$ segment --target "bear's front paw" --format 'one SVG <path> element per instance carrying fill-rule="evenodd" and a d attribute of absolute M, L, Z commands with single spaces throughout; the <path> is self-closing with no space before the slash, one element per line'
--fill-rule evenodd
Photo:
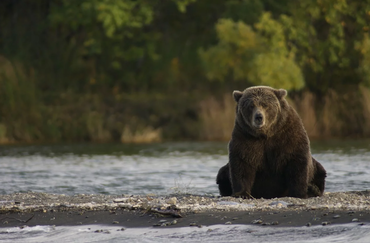
<path fill-rule="evenodd" d="M 247 199 L 254 198 L 250 195 L 251 194 L 245 191 L 242 191 L 235 193 L 231 196 L 239 198 Z"/>

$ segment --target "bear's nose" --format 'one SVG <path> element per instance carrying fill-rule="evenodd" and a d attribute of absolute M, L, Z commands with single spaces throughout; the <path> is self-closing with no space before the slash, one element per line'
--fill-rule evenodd
<path fill-rule="evenodd" d="M 262 113 L 259 113 L 259 112 L 255 114 L 255 121 L 259 123 L 262 123 L 263 121 L 263 117 Z"/>

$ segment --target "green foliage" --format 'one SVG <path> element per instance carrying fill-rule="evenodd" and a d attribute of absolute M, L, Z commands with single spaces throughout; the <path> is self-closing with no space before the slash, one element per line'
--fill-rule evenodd
<path fill-rule="evenodd" d="M 51 26 L 55 28 L 62 25 L 74 31 L 83 29 L 84 35 L 80 46 L 82 54 L 86 57 L 107 56 L 109 59 L 110 68 L 117 69 L 121 68 L 124 62 L 141 58 L 147 52 L 149 56 L 155 57 L 155 53 L 152 47 L 153 36 L 149 36 L 141 30 L 152 22 L 153 18 L 153 6 L 146 0 L 137 1 L 121 0 L 117 1 L 113 0 L 91 0 L 73 1 L 63 0 L 61 4 L 53 4 L 49 16 Z M 137 43 L 144 41 L 145 45 Z M 74 36 L 71 38 L 78 38 L 78 36 Z"/>
<path fill-rule="evenodd" d="M 97 112 L 98 103 L 103 102 L 103 97 L 110 97 L 109 105 L 120 107 L 130 106 L 120 98 L 141 92 L 166 98 L 168 94 L 196 92 L 203 95 L 206 91 L 213 94 L 227 92 L 241 86 L 262 84 L 294 90 L 305 88 L 321 98 L 334 90 L 339 93 L 349 87 L 370 86 L 370 44 L 369 37 L 370 0 L 355 1 L 343 0 L 201 0 L 80 0 L 76 1 L 66 0 L 1 0 L 0 8 L 0 140 L 17 141 L 56 140 L 99 140 L 120 139 L 123 124 L 117 122 L 110 131 L 106 126 L 112 119 L 105 116 L 108 105 Z M 197 114 L 186 111 L 187 101 L 179 100 L 176 109 L 184 108 L 181 112 L 163 116 L 153 127 L 152 120 L 141 117 L 140 126 L 157 128 L 164 127 L 164 122 L 171 121 L 173 129 L 161 129 L 164 138 L 187 136 L 196 137 Z M 177 129 L 185 116 L 189 117 L 189 129 Z M 99 102 L 90 103 L 89 96 L 98 96 Z M 151 110 L 152 113 L 162 113 L 162 110 Z M 208 80 L 218 80 L 210 85 Z M 92 105 L 84 111 L 86 104 Z"/>
<path fill-rule="evenodd" d="M 297 90 L 301 89 L 304 85 L 304 81 L 303 76 L 299 67 L 295 63 L 293 55 L 289 56 L 281 56 L 277 54 L 271 53 L 262 53 L 256 57 L 253 63 L 252 70 L 248 75 L 249 80 L 256 85 L 265 85 L 278 88 L 284 88 L 288 90 Z"/>
<path fill-rule="evenodd" d="M 314 72 L 322 72 L 327 64 L 331 65 L 335 64 L 341 67 L 349 66 L 349 60 L 345 56 L 346 42 L 344 29 L 346 24 L 343 20 L 345 15 L 350 15 L 350 10 L 348 7 L 346 0 L 337 1 L 332 0 L 322 1 L 314 1 L 304 0 L 291 4 L 292 12 L 292 16 L 281 15 L 281 22 L 287 27 L 288 39 L 293 42 L 299 47 L 305 48 L 300 51 L 301 64 L 308 64 Z"/>
<path fill-rule="evenodd" d="M 225 6 L 226 4 L 226 9 L 222 17 L 227 19 L 231 19 L 235 22 L 241 21 L 249 25 L 252 25 L 258 21 L 263 11 L 264 5 L 263 7 L 263 2 L 259 0 L 228 0 L 230 1 L 226 1 Z"/>
<path fill-rule="evenodd" d="M 185 13 L 186 11 L 186 7 L 190 4 L 195 2 L 197 0 L 173 0 L 177 5 L 178 9 L 181 13 Z"/>
<path fill-rule="evenodd" d="M 74 1 L 62 0 L 62 6 L 53 3 L 50 15 L 51 24 L 59 25 L 57 24 L 69 25 L 73 29 L 77 29 L 81 26 L 96 27 L 95 24 L 100 24 L 104 31 L 104 33 L 107 37 L 112 38 L 116 35 L 122 34 L 126 36 L 133 36 L 132 29 L 137 28 L 141 28 L 151 22 L 153 18 L 153 14 L 152 7 L 145 1 L 133 1 L 121 0 L 117 1 L 111 0 L 88 0 Z M 123 34 L 119 31 L 125 28 Z"/>
<path fill-rule="evenodd" d="M 366 87 L 370 88 L 370 39 L 369 34 L 365 34 L 363 39 L 362 42 L 357 43 L 356 47 L 360 52 L 363 56 L 359 66 L 358 71 L 362 78 L 365 86 L 368 86 Z"/>
<path fill-rule="evenodd" d="M 240 21 L 236 23 L 228 19 L 221 19 L 216 26 L 217 33 L 219 41 L 217 45 L 212 47 L 207 50 L 200 49 L 199 53 L 204 62 L 207 72 L 207 77 L 210 79 L 215 79 L 223 82 L 230 72 L 230 69 L 233 74 L 235 79 L 243 79 L 247 74 L 250 69 L 250 65 L 249 60 L 254 57 L 259 44 L 256 33 L 247 25 Z"/>
<path fill-rule="evenodd" d="M 369 32 L 370 1 L 324 0 L 283 1 L 278 4 L 271 1 L 228 1 L 225 14 L 234 20 L 235 26 L 247 23 L 254 26 L 253 30 L 259 43 L 251 49 L 254 55 L 250 56 L 251 50 L 245 48 L 242 54 L 233 52 L 225 43 L 225 35 L 233 36 L 230 31 L 236 27 L 219 22 L 216 27 L 219 43 L 205 50 L 200 50 L 200 56 L 204 63 L 207 78 L 221 81 L 232 78 L 239 80 L 245 80 L 252 84 L 281 85 L 288 89 L 301 89 L 305 82 L 309 88 L 324 93 L 334 87 L 341 87 L 346 84 L 365 82 L 366 70 L 366 55 L 355 48 L 356 43 L 361 42 L 363 38 L 363 32 Z M 242 17 L 238 12 L 247 4 L 254 7 L 260 16 L 258 21 Z M 260 3 L 265 9 L 274 10 L 270 13 L 257 10 Z M 222 25 L 231 30 L 221 32 L 218 26 Z M 355 72 L 359 64 L 358 59 L 362 65 L 359 72 Z M 245 57 L 243 64 L 237 62 Z M 240 35 L 234 38 L 244 38 Z M 242 18 L 246 22 L 239 22 Z M 263 66 L 268 64 L 269 68 Z"/>
<path fill-rule="evenodd" d="M 264 13 L 259 21 L 256 25 L 256 31 L 253 31 L 251 27 L 241 22 L 236 23 L 228 19 L 221 19 L 216 26 L 219 42 L 217 45 L 205 50 L 201 49 L 199 53 L 204 62 L 208 78 L 223 81 L 227 78 L 230 72 L 233 74 L 233 78 L 239 80 L 246 80 L 255 85 L 265 85 L 290 89 L 301 89 L 305 83 L 300 69 L 294 61 L 294 53 L 286 48 L 286 42 L 282 25 L 278 22 L 272 19 L 270 13 Z"/>
<path fill-rule="evenodd" d="M 359 60 L 362 56 L 355 47 L 355 44 L 363 39 L 363 33 L 368 31 L 369 25 L 370 1 L 326 0 L 318 0 L 316 1 L 305 0 L 301 1 L 291 1 L 288 7 L 289 11 L 288 14 L 280 16 L 280 20 L 285 29 L 289 46 L 297 50 L 296 55 L 300 67 L 304 69 L 307 82 L 309 88 L 321 93 L 326 93 L 329 89 L 342 87 L 344 85 L 359 84 L 363 79 L 360 77 L 362 72 L 355 72 L 359 64 Z"/>
<path fill-rule="evenodd" d="M 251 83 L 258 85 L 260 84 L 279 88 L 279 87 L 291 90 L 296 90 L 301 89 L 304 85 L 304 79 L 300 67 L 295 62 L 295 53 L 287 48 L 283 25 L 277 21 L 272 19 L 270 13 L 264 13 L 261 18 L 260 22 L 255 25 L 257 33 L 261 36 L 261 45 L 263 45 L 263 50 L 253 61 L 253 67 L 247 77 Z"/>

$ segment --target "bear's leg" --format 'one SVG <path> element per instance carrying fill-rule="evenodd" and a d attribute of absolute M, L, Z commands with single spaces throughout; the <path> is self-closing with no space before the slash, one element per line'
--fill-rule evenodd
<path fill-rule="evenodd" d="M 315 169 L 315 172 L 314 177 L 310 183 L 309 186 L 308 191 L 309 197 L 322 196 L 325 188 L 325 185 L 326 171 L 324 168 L 318 161 L 313 158 L 312 158 Z"/>
<path fill-rule="evenodd" d="M 309 183 L 308 186 L 307 193 L 308 197 L 314 197 L 321 196 L 322 194 L 322 192 L 320 190 L 315 184 Z"/>
<path fill-rule="evenodd" d="M 229 168 L 229 164 L 224 165 L 226 166 L 221 167 L 218 173 L 216 180 L 216 182 L 218 185 L 221 197 L 222 196 L 231 196 L 232 194 L 232 188 L 230 178 Z"/>
<path fill-rule="evenodd" d="M 311 158 L 303 154 L 296 154 L 293 156 L 294 160 L 289 161 L 285 177 L 287 187 L 288 191 L 288 197 L 294 197 L 303 199 L 308 197 L 309 186 L 311 181 L 309 179 L 308 168 L 307 164 Z"/>

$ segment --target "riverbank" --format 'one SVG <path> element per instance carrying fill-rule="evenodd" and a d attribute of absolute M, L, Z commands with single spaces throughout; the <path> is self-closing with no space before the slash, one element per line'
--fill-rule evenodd
<path fill-rule="evenodd" d="M 264 226 L 308 226 L 352 223 L 361 225 L 370 223 L 370 191 L 362 191 L 360 192 L 326 192 L 323 197 L 304 199 L 293 198 L 261 199 L 242 199 L 227 197 L 219 197 L 203 195 L 173 195 L 165 196 L 147 195 L 143 196 L 123 195 L 85 195 L 81 194 L 72 196 L 31 192 L 5 195 L 0 195 L 0 227 L 47 225 L 65 226 L 70 225 L 91 225 L 95 224 L 120 226 L 124 228 L 129 227 L 198 227 L 220 224 L 252 224 Z"/>
<path fill-rule="evenodd" d="M 41 96 L 37 98 L 37 102 L 25 102 L 21 104 L 12 105 L 12 111 L 5 103 L 0 105 L 0 144 L 20 144 L 77 142 L 143 144 L 170 141 L 229 141 L 234 126 L 235 112 L 235 102 L 231 95 L 233 89 L 214 92 L 205 92 L 197 91 L 166 94 L 150 93 L 120 93 L 115 95 L 90 93 L 65 93 Z M 370 90 L 365 87 L 347 89 L 345 95 L 336 91 L 331 91 L 326 95 L 322 97 L 308 91 L 300 93 L 294 92 L 289 93 L 288 100 L 300 116 L 310 139 L 349 139 L 368 138 L 370 134 Z M 241 90 L 247 87 L 234 87 Z"/>

